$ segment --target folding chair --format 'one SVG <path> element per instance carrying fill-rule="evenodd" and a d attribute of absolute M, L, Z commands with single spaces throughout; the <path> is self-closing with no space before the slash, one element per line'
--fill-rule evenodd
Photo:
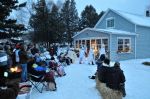
<path fill-rule="evenodd" d="M 46 87 L 44 77 L 45 79 L 44 75 L 37 76 L 32 74 L 28 73 L 29 80 L 33 86 L 33 89 L 35 89 L 39 92 L 42 93 L 44 87 Z M 41 85 L 43 86 L 40 86 Z"/>

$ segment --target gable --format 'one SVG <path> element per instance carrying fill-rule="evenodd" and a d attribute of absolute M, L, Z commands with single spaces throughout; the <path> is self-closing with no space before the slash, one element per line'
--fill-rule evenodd
<path fill-rule="evenodd" d="M 114 19 L 114 25 L 113 29 L 115 29 L 131 32 L 135 32 L 135 24 L 134 24 L 125 18 L 114 12 L 113 10 L 109 9 L 107 11 L 97 23 L 94 28 L 101 29 L 108 29 L 107 26 L 107 19 L 112 18 Z"/>

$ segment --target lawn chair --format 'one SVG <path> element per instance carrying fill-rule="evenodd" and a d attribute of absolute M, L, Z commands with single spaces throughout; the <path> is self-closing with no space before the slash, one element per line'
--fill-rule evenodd
<path fill-rule="evenodd" d="M 29 73 L 28 75 L 29 79 L 29 80 L 33 86 L 33 89 L 35 89 L 39 92 L 42 93 L 44 86 L 46 89 L 45 79 L 44 75 L 37 76 Z M 42 85 L 42 86 L 41 87 L 41 85 Z"/>

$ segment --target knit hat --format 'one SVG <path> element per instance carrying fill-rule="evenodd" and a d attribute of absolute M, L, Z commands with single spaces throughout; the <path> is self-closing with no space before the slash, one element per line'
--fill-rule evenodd
<path fill-rule="evenodd" d="M 117 60 L 114 65 L 114 67 L 120 67 L 120 64 Z"/>
<path fill-rule="evenodd" d="M 53 58 L 52 56 L 50 60 L 55 60 L 54 56 Z"/>
<path fill-rule="evenodd" d="M 110 60 L 107 58 L 105 58 L 104 63 L 108 65 L 110 64 Z"/>

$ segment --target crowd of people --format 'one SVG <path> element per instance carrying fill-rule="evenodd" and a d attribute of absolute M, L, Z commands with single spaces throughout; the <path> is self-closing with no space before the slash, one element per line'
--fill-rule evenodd
<path fill-rule="evenodd" d="M 7 45 L 0 45 L 0 77 L 3 79 L 7 78 L 9 75 L 5 72 L 12 67 L 13 67 L 17 66 L 21 68 L 21 78 L 20 82 L 25 82 L 29 80 L 28 74 L 37 75 L 35 76 L 43 75 L 44 79 L 43 80 L 47 82 L 47 90 L 52 90 L 54 91 L 57 90 L 57 85 L 55 81 L 55 77 L 61 77 L 66 75 L 64 68 L 64 66 L 69 65 L 72 63 L 74 63 L 77 57 L 75 52 L 68 48 L 64 51 L 60 46 L 54 48 L 52 47 L 49 49 L 45 48 L 43 45 L 39 45 L 39 47 L 36 46 L 36 44 L 31 44 L 27 45 L 22 43 L 17 43 L 19 44 Z M 95 56 L 93 48 L 88 49 L 84 46 L 81 47 L 79 54 L 79 64 L 84 64 L 86 59 L 88 62 L 88 64 L 97 65 L 97 69 L 96 73 L 92 76 L 90 76 L 91 80 L 96 78 L 98 91 L 99 90 L 104 98 L 105 99 L 121 99 L 119 98 L 115 98 L 112 96 L 112 92 L 116 91 L 118 96 L 120 92 L 121 93 L 119 97 L 124 97 L 126 96 L 125 87 L 125 77 L 123 71 L 120 67 L 120 63 L 119 62 L 115 62 L 114 67 L 110 66 L 110 61 L 106 56 L 105 46 L 103 44 L 99 51 L 99 56 L 97 60 L 95 60 Z M 6 80 L 0 80 L 0 96 L 3 94 L 2 90 L 4 86 L 6 87 L 7 85 L 8 89 L 10 89 L 9 84 L 7 84 Z M 18 87 L 13 88 L 13 84 L 12 86 L 12 90 L 11 91 L 16 91 Z M 51 89 L 49 87 L 51 83 L 55 86 Z M 15 97 L 17 96 L 15 92 Z"/>
<path fill-rule="evenodd" d="M 75 52 L 70 49 L 69 48 L 64 51 L 62 48 L 58 47 L 57 48 L 57 49 L 52 47 L 48 49 L 43 46 L 44 45 L 39 45 L 39 47 L 38 48 L 36 44 L 29 44 L 29 45 L 22 43 L 19 43 L 15 44 L 6 44 L 0 45 L 0 78 L 5 80 L 0 80 L 0 97 L 4 91 L 11 89 L 11 91 L 16 91 L 14 92 L 17 93 L 18 91 L 16 86 L 14 89 L 13 85 L 15 84 L 12 84 L 12 90 L 9 86 L 9 84 L 7 84 L 7 79 L 9 79 L 9 73 L 7 73 L 10 69 L 11 68 L 16 67 L 21 68 L 20 77 L 20 82 L 19 80 L 18 85 L 19 87 L 19 83 L 26 82 L 30 80 L 29 75 L 31 74 L 37 76 L 44 76 L 44 78 L 43 80 L 47 83 L 46 90 L 50 90 L 55 91 L 57 90 L 57 85 L 55 81 L 55 77 L 62 77 L 66 75 L 64 67 L 71 64 L 72 63 L 76 60 L 76 56 Z M 51 85 L 52 82 L 54 86 L 53 89 L 49 89 L 53 87 L 49 86 Z M 6 88 L 3 90 L 4 86 Z M 18 96 L 15 94 L 15 96 L 14 97 Z M 15 99 L 16 98 L 11 98 L 11 99 Z M 8 93 L 10 92 L 8 91 L 7 91 Z"/>

